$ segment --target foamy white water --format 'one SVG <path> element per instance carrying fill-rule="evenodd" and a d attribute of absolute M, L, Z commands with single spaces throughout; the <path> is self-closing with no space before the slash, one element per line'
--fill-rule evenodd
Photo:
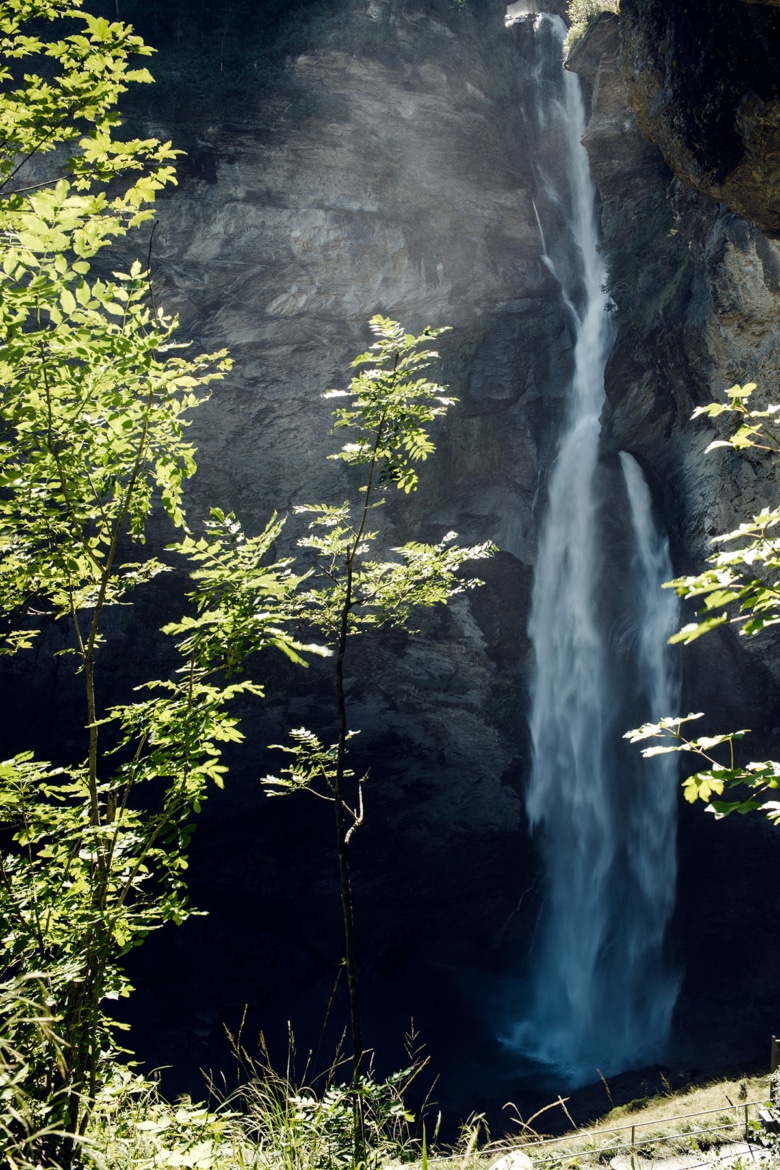
<path fill-rule="evenodd" d="M 539 188 L 544 204 L 536 213 L 546 265 L 560 283 L 563 301 L 571 315 L 575 347 L 567 413 L 551 477 L 537 563 L 529 628 L 536 660 L 530 721 L 534 764 L 526 799 L 529 818 L 537 836 L 545 872 L 546 894 L 531 958 L 529 1001 L 520 1005 L 505 1040 L 510 1047 L 550 1066 L 572 1085 L 658 1058 L 664 1048 L 677 992 L 677 979 L 664 958 L 664 937 L 675 900 L 675 757 L 648 763 L 621 742 L 626 728 L 674 709 L 675 697 L 666 642 L 674 627 L 675 600 L 659 586 L 671 573 L 667 547 L 653 520 L 650 495 L 639 465 L 627 454 L 610 474 L 611 506 L 624 512 L 622 550 L 608 550 L 603 533 L 605 469 L 599 461 L 600 416 L 604 401 L 604 372 L 612 341 L 604 261 L 599 251 L 594 189 L 582 140 L 586 118 L 578 79 L 561 68 L 564 25 L 560 18 L 544 15 L 536 23 L 537 62 L 533 75 L 541 149 L 550 153 L 539 162 Z M 545 207 L 567 237 L 562 242 L 545 223 Z"/>

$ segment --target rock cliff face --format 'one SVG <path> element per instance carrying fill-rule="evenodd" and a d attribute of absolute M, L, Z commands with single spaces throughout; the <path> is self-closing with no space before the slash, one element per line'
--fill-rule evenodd
<path fill-rule="evenodd" d="M 711 437 L 703 423 L 688 428 L 689 411 L 736 381 L 756 381 L 770 393 L 777 381 L 780 358 L 778 279 L 780 248 L 755 225 L 735 215 L 728 205 L 700 198 L 676 176 L 630 113 L 631 66 L 627 64 L 623 18 L 602 17 L 574 53 L 569 65 L 581 74 L 592 89 L 592 114 L 585 140 L 602 201 L 602 221 L 609 258 L 611 291 L 621 326 L 607 379 L 610 408 L 606 422 L 609 442 L 656 453 L 651 463 L 662 460 L 658 482 L 666 485 L 665 513 L 688 559 L 701 557 L 707 536 L 725 529 L 737 515 L 708 480 L 742 472 L 753 478 L 741 459 L 699 457 Z M 762 502 L 761 488 L 743 500 L 737 487 L 731 495 L 740 509 Z M 687 464 L 690 484 L 681 491 L 674 475 Z M 706 502 L 720 497 L 721 514 Z M 771 481 L 771 468 L 765 467 L 760 478 Z M 697 501 L 694 480 L 703 477 Z M 697 429 L 701 440 L 691 440 Z"/>
<path fill-rule="evenodd" d="M 666 4 L 657 0 L 625 0 L 621 8 L 623 68 L 640 128 L 656 142 L 675 173 L 701 192 L 723 202 L 773 236 L 780 234 L 780 73 L 778 69 L 780 38 L 780 14 L 769 4 L 746 4 L 741 0 L 711 0 L 690 6 L 683 0 Z"/>
<path fill-rule="evenodd" d="M 616 17 L 602 16 L 569 60 L 591 89 L 592 113 L 585 140 L 602 202 L 602 219 L 613 296 L 620 326 L 607 374 L 608 405 L 603 430 L 606 447 L 629 450 L 640 460 L 653 484 L 669 530 L 677 572 L 695 571 L 702 565 L 711 535 L 729 530 L 777 497 L 777 475 L 769 459 L 703 452 L 716 433 L 705 422 L 689 422 L 694 406 L 713 399 L 734 382 L 755 381 L 773 397 L 780 373 L 780 245 L 735 212 L 747 210 L 747 188 L 763 191 L 759 221 L 771 227 L 767 214 L 774 198 L 771 159 L 745 148 L 741 172 L 727 169 L 733 143 L 710 123 L 711 103 L 681 91 L 688 68 L 700 81 L 699 64 L 725 54 L 732 30 L 696 8 L 681 16 L 683 6 L 630 3 Z M 774 893 L 740 885 L 745 864 L 771 864 L 778 848 L 770 830 L 701 818 L 693 811 L 683 817 L 678 925 L 686 937 L 687 972 L 678 1012 L 680 1035 L 692 1037 L 694 1059 L 707 1058 L 702 1034 L 718 1015 L 718 999 L 726 988 L 746 1007 L 735 1036 L 710 1030 L 710 1055 L 735 1051 L 750 1033 L 758 1044 L 771 1014 L 775 990 L 771 972 L 780 955 L 780 936 Z M 705 710 L 711 728 L 735 727 L 741 720 L 756 733 L 750 747 L 758 759 L 776 752 L 778 661 L 773 639 L 742 641 L 727 635 L 707 638 L 682 652 L 686 710 Z M 767 13 L 758 15 L 754 50 L 759 74 L 743 64 L 726 70 L 729 105 L 721 108 L 722 119 L 751 104 L 769 45 L 762 39 Z M 753 944 L 756 963 L 734 961 L 720 989 L 713 989 L 707 974 L 712 954 L 731 937 L 741 950 Z M 707 179 L 702 165 L 692 176 L 690 148 L 682 139 L 698 123 L 710 134 Z M 737 63 L 749 39 L 751 11 L 734 4 L 741 32 L 732 45 Z M 697 24 L 697 55 L 676 33 Z M 744 889 L 739 944 L 733 934 Z M 713 202 L 734 190 L 733 205 Z M 658 61 L 665 62 L 666 81 L 659 81 Z M 732 176 L 714 184 L 713 173 Z"/>

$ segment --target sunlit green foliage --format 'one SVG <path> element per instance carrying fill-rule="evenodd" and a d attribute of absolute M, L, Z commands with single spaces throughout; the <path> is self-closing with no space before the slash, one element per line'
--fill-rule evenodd
<path fill-rule="evenodd" d="M 421 375 L 437 354 L 430 347 L 442 330 L 427 329 L 419 336 L 408 335 L 397 322 L 377 316 L 369 323 L 376 341 L 351 364 L 361 371 L 353 377 L 348 390 L 329 390 L 324 397 L 348 402 L 335 410 L 335 430 L 346 429 L 355 436 L 330 458 L 365 468 L 365 477 L 352 500 L 339 505 L 300 505 L 295 512 L 312 517 L 299 545 L 312 555 L 312 575 L 300 595 L 304 608 L 302 618 L 333 647 L 337 706 L 337 734 L 329 745 L 303 727 L 292 732 L 293 745 L 282 749 L 293 756 L 281 777 L 266 777 L 266 787 L 271 795 L 307 789 L 333 804 L 340 866 L 346 965 L 350 997 L 355 1078 L 360 1076 L 363 1050 L 357 991 L 351 886 L 346 846 L 363 817 L 363 785 L 367 776 L 357 776 L 347 765 L 348 725 L 345 692 L 344 663 L 350 637 L 385 626 L 410 630 L 415 610 L 446 603 L 450 597 L 481 582 L 460 576 L 465 562 L 490 557 L 495 550 L 490 542 L 466 548 L 454 544 L 456 533 L 448 533 L 435 545 L 409 542 L 377 560 L 369 555 L 380 531 L 369 524 L 393 487 L 406 493 L 418 489 L 418 467 L 435 449 L 427 428 L 454 403 L 442 387 Z"/>
<path fill-rule="evenodd" d="M 670 641 L 688 644 L 711 630 L 727 623 L 735 626 L 741 636 L 752 636 L 780 622 L 780 534 L 780 506 L 763 510 L 731 532 L 713 538 L 712 543 L 720 549 L 708 558 L 709 567 L 699 574 L 678 578 L 666 584 L 683 598 L 704 602 L 697 619 L 683 627 Z M 645 757 L 675 751 L 693 753 L 708 766 L 688 777 L 683 785 L 686 801 L 704 800 L 717 815 L 762 809 L 771 821 L 780 822 L 780 801 L 765 797 L 780 788 L 780 763 L 772 760 L 737 764 L 733 745 L 748 733 L 744 730 L 710 737 L 688 738 L 681 729 L 686 722 L 702 717 L 699 713 L 682 717 L 666 718 L 655 724 L 648 724 L 626 734 L 632 743 L 660 737 L 664 744 L 643 749 Z M 753 383 L 733 386 L 726 393 L 727 402 L 714 402 L 695 409 L 693 417 L 717 418 L 736 414 L 739 424 L 732 436 L 710 442 L 707 451 L 725 447 L 737 450 L 756 449 L 777 457 L 780 452 L 779 404 L 752 408 L 751 400 L 757 386 Z M 744 793 L 732 800 L 719 799 L 732 788 Z M 718 748 L 726 748 L 726 763 L 718 759 Z"/>
<path fill-rule="evenodd" d="M 129 83 L 150 81 L 147 71 L 129 68 L 129 55 L 150 52 L 122 23 L 82 13 L 79 0 L 0 0 L 0 386 L 0 653 L 25 654 L 55 624 L 84 703 L 70 738 L 81 741 L 81 757 L 44 762 L 28 750 L 0 763 L 0 1019 L 0 1132 L 15 1166 L 75 1166 L 82 1157 L 94 1113 L 117 1082 L 118 1028 L 109 1011 L 110 1001 L 131 993 L 121 958 L 162 924 L 187 918 L 187 853 L 195 817 L 210 787 L 224 783 L 223 747 L 243 739 L 231 702 L 262 695 L 262 686 L 241 673 L 250 654 L 271 647 L 297 663 L 323 647 L 303 644 L 291 631 L 306 628 L 333 646 L 337 680 L 338 727 L 334 749 L 298 738 L 313 780 L 324 778 L 336 811 L 347 898 L 351 899 L 344 848 L 361 814 L 345 795 L 347 730 L 342 671 L 347 638 L 363 629 L 408 624 L 415 607 L 437 604 L 470 584 L 458 572 L 467 559 L 489 555 L 489 545 L 460 550 L 448 535 L 436 545 L 410 544 L 370 561 L 368 516 L 389 484 L 411 492 L 417 485 L 416 465 L 434 449 L 426 428 L 450 403 L 439 387 L 421 377 L 434 331 L 414 339 L 391 321 L 374 318 L 375 346 L 355 364 L 371 367 L 355 377 L 335 423 L 357 435 L 335 458 L 367 467 L 367 479 L 353 504 L 312 506 L 312 526 L 300 544 L 312 560 L 298 573 L 291 560 L 271 561 L 282 523 L 275 517 L 258 536 L 246 536 L 235 516 L 214 508 L 202 536 L 187 530 L 182 488 L 195 471 L 194 449 L 185 436 L 190 414 L 230 366 L 224 352 L 191 356 L 175 338 L 176 323 L 156 306 L 150 274 L 140 261 L 109 277 L 91 270 L 95 255 L 150 219 L 155 192 L 174 181 L 171 144 L 122 137 L 115 104 Z M 161 679 L 142 679 L 129 701 L 109 706 L 100 703 L 99 658 L 108 612 L 176 564 L 191 570 L 190 611 L 163 627 L 179 665 Z M 363 1050 L 358 1025 L 348 1107 L 351 1141 L 365 1141 Z M 145 544 L 146 525 L 153 511 L 167 519 L 175 543 L 155 555 Z M 348 967 L 354 976 L 354 949 L 347 938 Z"/>
<path fill-rule="evenodd" d="M 270 645 L 300 661 L 298 644 L 284 632 L 297 582 L 287 562 L 259 568 L 279 530 L 274 522 L 258 538 L 246 538 L 233 518 L 216 511 L 202 541 L 188 535 L 182 505 L 182 485 L 195 472 L 194 449 L 186 438 L 187 417 L 229 367 L 224 353 L 188 356 L 174 339 L 176 322 L 160 312 L 141 262 L 108 279 L 91 272 L 95 254 L 150 218 L 155 192 L 173 180 L 171 144 L 121 138 L 115 105 L 128 83 L 151 80 L 146 70 L 129 68 L 129 55 L 150 52 L 126 26 L 80 12 L 80 0 L 1 0 L 0 5 L 0 242 L 0 650 L 8 655 L 29 650 L 40 630 L 57 622 L 69 632 L 60 640 L 82 690 L 81 760 L 49 763 L 26 751 L 0 764 L 0 958 L 4 1107 L 3 1124 L 17 1164 L 70 1165 L 117 1048 L 106 1002 L 130 992 L 120 957 L 166 921 L 180 922 L 188 913 L 184 878 L 193 819 L 211 783 L 222 784 L 221 748 L 242 736 L 228 706 L 238 694 L 261 695 L 257 683 L 231 677 L 251 652 Z M 172 677 L 144 681 L 132 701 L 106 709 L 99 704 L 98 667 L 106 613 L 179 559 L 195 561 L 195 613 L 167 628 L 179 640 L 180 668 Z M 144 541 L 146 522 L 156 506 L 183 537 L 165 560 L 150 553 Z"/>
<path fill-rule="evenodd" d="M 82 1147 L 85 1164 L 105 1170 L 149 1170 L 166 1167 L 191 1167 L 195 1170 L 358 1170 L 352 1152 L 353 1100 L 360 1100 L 366 1151 L 361 1170 L 376 1170 L 383 1165 L 413 1162 L 419 1155 L 420 1143 L 414 1132 L 415 1117 L 404 1100 L 410 1085 L 428 1063 L 413 1046 L 416 1036 L 406 1036 L 410 1066 L 380 1081 L 369 1069 L 356 1087 L 343 1083 L 341 1059 L 337 1055 L 328 1068 L 314 1069 L 310 1053 L 305 1069 L 298 1071 L 293 1039 L 284 1069 L 274 1069 L 261 1035 L 259 1058 L 254 1059 L 238 1044 L 235 1054 L 240 1070 L 240 1084 L 231 1092 L 212 1084 L 208 1106 L 182 1097 L 174 1105 L 163 1098 L 156 1084 L 118 1066 L 98 1097 Z"/>

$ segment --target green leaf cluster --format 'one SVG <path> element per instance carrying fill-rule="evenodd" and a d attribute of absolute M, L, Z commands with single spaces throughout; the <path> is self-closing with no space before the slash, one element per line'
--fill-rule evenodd
<path fill-rule="evenodd" d="M 492 556 L 496 548 L 490 541 L 466 547 L 455 544 L 457 533 L 448 531 L 436 545 L 410 541 L 389 551 L 390 556 L 370 556 L 381 531 L 368 525 L 393 488 L 409 493 L 419 488 L 418 466 L 435 450 L 429 427 L 455 403 L 442 386 L 420 375 L 438 356 L 431 343 L 445 330 L 427 328 L 418 336 L 407 334 L 399 323 L 377 315 L 369 323 L 376 340 L 368 351 L 354 360 L 352 368 L 368 367 L 353 377 L 347 390 L 328 390 L 323 397 L 329 400 L 346 399 L 350 404 L 334 409 L 334 432 L 347 428 L 353 437 L 329 458 L 366 468 L 366 476 L 352 499 L 338 505 L 316 504 L 295 506 L 294 513 L 311 518 L 298 546 L 314 557 L 298 595 L 301 623 L 312 628 L 333 647 L 337 672 L 342 669 L 349 637 L 388 626 L 414 633 L 414 616 L 482 583 L 479 578 L 462 576 L 465 564 Z M 348 734 L 341 710 L 341 742 L 325 750 L 317 737 L 303 728 L 291 733 L 296 764 L 286 772 L 288 779 L 265 778 L 273 794 L 308 787 L 319 776 L 337 801 L 347 772 L 342 762 Z M 325 762 L 340 756 L 334 781 Z M 342 675 L 336 689 L 342 706 Z"/>
<path fill-rule="evenodd" d="M 673 641 L 688 643 L 715 627 L 728 622 L 737 625 L 741 634 L 748 636 L 780 621 L 780 592 L 776 573 L 780 565 L 780 535 L 775 531 L 780 521 L 780 508 L 766 508 L 731 532 L 713 537 L 712 544 L 723 547 L 708 558 L 709 568 L 696 575 L 676 579 L 666 585 L 685 599 L 701 598 L 704 602 L 697 621 L 690 623 L 674 637 Z M 739 426 L 732 436 L 710 442 L 707 452 L 723 447 L 741 450 L 752 448 L 777 456 L 780 446 L 776 423 L 779 406 L 771 404 L 763 408 L 751 408 L 750 401 L 757 385 L 751 383 L 744 386 L 736 385 L 726 391 L 727 403 L 711 403 L 696 409 L 692 417 L 718 418 L 726 414 L 738 415 Z"/>
<path fill-rule="evenodd" d="M 214 508 L 202 534 L 190 533 L 183 508 L 184 486 L 197 467 L 187 428 L 190 416 L 231 366 L 225 352 L 196 355 L 176 340 L 176 323 L 156 305 L 150 273 L 139 261 L 110 276 L 92 269 L 94 257 L 151 217 L 155 193 L 173 180 L 171 144 L 123 137 L 115 103 L 129 83 L 150 81 L 147 71 L 130 67 L 130 56 L 150 52 L 126 25 L 83 13 L 80 0 L 0 0 L 0 651 L 8 655 L 28 651 L 40 631 L 55 622 L 67 628 L 66 652 L 83 689 L 83 714 L 72 734 L 84 744 L 79 762 L 46 762 L 26 752 L 0 763 L 0 1007 L 11 1038 L 0 1046 L 8 1070 L 0 1119 L 18 1149 L 17 1165 L 73 1166 L 101 1089 L 111 1083 L 121 1048 L 109 1001 L 131 993 L 121 958 L 163 924 L 187 918 L 186 859 L 196 817 L 211 786 L 225 783 L 224 746 L 242 742 L 234 701 L 262 697 L 264 688 L 246 672 L 255 652 L 270 648 L 303 665 L 310 654 L 332 654 L 336 676 L 337 732 L 331 747 L 303 729 L 295 733 L 287 779 L 266 782 L 274 792 L 320 785 L 336 811 L 345 923 L 351 930 L 351 894 L 344 848 L 363 816 L 362 784 L 348 766 L 343 660 L 350 635 L 387 625 L 409 628 L 414 613 L 477 583 L 461 574 L 466 561 L 491 555 L 490 544 L 459 549 L 451 532 L 434 546 L 410 542 L 372 560 L 368 520 L 392 487 L 408 493 L 418 487 L 418 467 L 434 450 L 428 429 L 453 401 L 424 375 L 438 330 L 413 337 L 387 318 L 373 318 L 374 345 L 354 363 L 357 369 L 334 423 L 352 436 L 334 458 L 365 468 L 367 477 L 351 502 L 303 508 L 313 519 L 301 542 L 303 568 L 272 553 L 284 522 L 275 516 L 258 536 L 248 536 L 234 514 Z M 99 654 L 110 609 L 132 603 L 134 591 L 177 565 L 189 571 L 188 611 L 162 628 L 174 642 L 178 666 L 163 678 L 141 680 L 129 701 L 107 708 L 100 703 Z M 146 549 L 146 526 L 154 511 L 166 517 L 176 537 L 161 555 Z M 354 1013 L 355 1075 L 350 1091 L 353 1105 L 361 1080 L 362 1045 Z M 351 995 L 354 991 L 354 949 L 347 929 L 346 953 Z"/>
<path fill-rule="evenodd" d="M 683 782 L 683 793 L 687 802 L 705 801 L 709 811 L 720 817 L 736 812 L 744 814 L 761 808 L 771 821 L 780 822 L 780 802 L 759 799 L 765 792 L 780 788 L 780 764 L 774 761 L 750 762 L 739 767 L 735 761 L 735 743 L 749 733 L 748 729 L 714 735 L 690 738 L 681 728 L 688 722 L 702 718 L 704 713 L 698 712 L 682 717 L 666 717 L 655 723 L 648 723 L 624 735 L 633 744 L 649 739 L 661 739 L 663 743 L 642 749 L 644 758 L 675 752 L 691 753 L 710 766 L 689 775 Z M 717 799 L 730 787 L 751 789 L 756 795 L 745 799 L 727 800 Z M 719 762 L 712 751 L 721 747 L 727 748 L 727 764 Z"/>
<path fill-rule="evenodd" d="M 741 636 L 752 636 L 780 622 L 780 536 L 776 531 L 780 522 L 780 508 L 766 508 L 732 531 L 712 538 L 716 550 L 708 559 L 708 568 L 695 575 L 681 577 L 664 584 L 683 598 L 703 603 L 696 620 L 685 625 L 670 641 L 687 645 L 711 630 L 727 624 L 735 625 Z M 771 822 L 780 822 L 780 802 L 765 798 L 780 786 L 780 764 L 772 760 L 737 764 L 734 744 L 749 733 L 745 730 L 712 736 L 689 738 L 680 728 L 690 720 L 701 718 L 701 712 L 683 717 L 669 717 L 626 733 L 632 743 L 656 737 L 663 743 L 642 750 L 645 757 L 668 752 L 690 752 L 708 765 L 685 779 L 683 789 L 687 802 L 705 801 L 709 810 L 719 816 L 762 810 Z M 756 449 L 777 458 L 780 451 L 780 435 L 776 426 L 780 405 L 752 406 L 756 383 L 728 388 L 725 402 L 713 402 L 696 409 L 692 417 L 720 418 L 725 415 L 736 415 L 739 425 L 732 435 L 712 441 L 706 451 L 728 448 L 740 451 Z M 725 748 L 726 762 L 712 754 L 718 748 Z M 719 799 L 733 790 L 735 799 Z"/>
<path fill-rule="evenodd" d="M 489 542 L 465 548 L 454 544 L 457 534 L 450 531 L 436 545 L 410 541 L 377 558 L 370 555 L 380 533 L 373 520 L 392 489 L 413 492 L 419 487 L 418 467 L 435 449 L 429 428 L 454 402 L 443 387 L 425 377 L 423 372 L 438 355 L 431 346 L 442 330 L 427 328 L 418 337 L 407 333 L 397 322 L 377 315 L 369 322 L 376 341 L 351 364 L 361 371 L 353 377 L 347 390 L 328 390 L 325 398 L 347 400 L 335 409 L 335 431 L 346 429 L 352 436 L 331 458 L 366 470 L 353 498 L 338 505 L 298 505 L 296 514 L 311 517 L 298 545 L 311 560 L 306 581 L 299 592 L 300 621 L 318 633 L 333 650 L 337 737 L 329 746 L 305 727 L 291 731 L 292 745 L 280 748 L 293 757 L 280 776 L 267 776 L 263 782 L 269 796 L 306 790 L 331 803 L 334 808 L 353 1048 L 353 1092 L 362 1079 L 363 1043 L 357 986 L 352 894 L 347 845 L 364 818 L 364 786 L 369 774 L 358 775 L 347 765 L 348 743 L 354 733 L 348 729 L 344 670 L 350 638 L 387 626 L 412 632 L 415 612 L 445 603 L 453 596 L 482 582 L 462 575 L 465 564 L 491 556 L 496 548 Z M 355 1124 L 353 1158 L 364 1161 L 365 1137 Z"/>
<path fill-rule="evenodd" d="M 445 413 L 455 400 L 447 396 L 444 388 L 419 376 L 438 355 L 429 344 L 447 330 L 427 327 L 419 337 L 405 333 L 401 324 L 377 315 L 368 324 L 376 339 L 369 351 L 358 356 L 351 367 L 369 366 L 352 379 L 348 390 L 329 390 L 323 396 L 328 399 L 348 398 L 351 405 L 336 408 L 334 429 L 349 428 L 356 436 L 331 458 L 349 463 L 379 467 L 386 478 L 407 493 L 417 489 L 419 477 L 415 465 L 425 460 L 436 449 L 428 433 L 429 423 Z"/>
<path fill-rule="evenodd" d="M 288 562 L 272 563 L 271 546 L 281 527 L 276 519 L 257 537 L 247 537 L 234 517 L 214 510 L 201 540 L 188 532 L 182 488 L 195 471 L 195 451 L 186 434 L 190 414 L 231 366 L 224 352 L 195 355 L 175 338 L 176 322 L 156 306 L 149 272 L 137 261 L 125 272 L 93 274 L 93 257 L 151 217 L 155 193 L 173 180 L 171 144 L 123 137 L 115 103 L 130 83 L 152 80 L 145 69 L 131 68 L 130 57 L 151 52 L 127 26 L 82 12 L 80 0 L 0 0 L 0 651 L 10 655 L 29 649 L 40 630 L 55 621 L 67 627 L 66 647 L 83 690 L 81 761 L 60 766 L 23 753 L 0 764 L 0 956 L 13 1092 L 3 1119 L 21 1153 L 40 1165 L 71 1164 L 101 1083 L 109 1076 L 119 1040 L 107 1004 L 131 991 L 120 959 L 166 921 L 180 922 L 190 913 L 186 893 L 187 851 L 196 816 L 211 784 L 223 785 L 222 749 L 243 737 L 230 707 L 239 696 L 262 696 L 262 686 L 239 673 L 252 653 L 271 646 L 301 663 L 306 648 L 289 632 L 300 608 L 291 602 L 299 583 Z M 131 701 L 105 710 L 99 703 L 99 652 L 109 608 L 131 602 L 134 591 L 177 564 L 192 568 L 191 613 L 164 628 L 176 641 L 180 667 L 171 676 L 141 682 Z M 153 510 L 165 515 L 179 538 L 163 558 L 148 552 L 144 533 Z"/>
<path fill-rule="evenodd" d="M 198 539 L 189 535 L 171 548 L 189 560 L 195 588 L 188 596 L 194 604 L 194 612 L 163 627 L 164 634 L 181 635 L 180 651 L 206 670 L 214 660 L 221 661 L 227 674 L 240 670 L 247 656 L 263 648 L 274 648 L 299 665 L 306 665 L 303 653 L 327 656 L 327 650 L 318 643 L 301 643 L 290 632 L 289 625 L 299 620 L 301 605 L 299 587 L 309 574 L 294 574 L 292 558 L 270 563 L 267 559 L 285 523 L 275 514 L 261 534 L 248 538 L 235 515 L 215 508 L 205 525 L 206 535 Z"/>
<path fill-rule="evenodd" d="M 0 108 L 0 189 L 11 206 L 23 207 L 20 195 L 29 190 L 30 159 L 56 151 L 59 172 L 70 175 L 74 189 L 93 193 L 96 182 L 106 183 L 131 169 L 143 172 L 140 190 L 129 196 L 126 192 L 106 201 L 120 222 L 133 215 L 132 206 L 140 207 L 157 188 L 173 180 L 171 146 L 154 140 L 120 139 L 115 133 L 120 121 L 116 102 L 132 83 L 151 83 L 151 74 L 144 68 L 130 68 L 130 57 L 154 52 L 126 25 L 83 12 L 83 0 L 4 0 L 0 9 L 0 80 L 3 92 Z M 63 22 L 61 37 L 47 36 L 46 23 Z"/>

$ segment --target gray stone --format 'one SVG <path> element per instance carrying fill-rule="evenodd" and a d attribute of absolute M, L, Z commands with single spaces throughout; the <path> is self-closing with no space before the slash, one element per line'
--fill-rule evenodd
<path fill-rule="evenodd" d="M 499 1158 L 490 1165 L 489 1170 L 533 1170 L 534 1163 L 530 1156 L 521 1150 L 514 1150 Z"/>

